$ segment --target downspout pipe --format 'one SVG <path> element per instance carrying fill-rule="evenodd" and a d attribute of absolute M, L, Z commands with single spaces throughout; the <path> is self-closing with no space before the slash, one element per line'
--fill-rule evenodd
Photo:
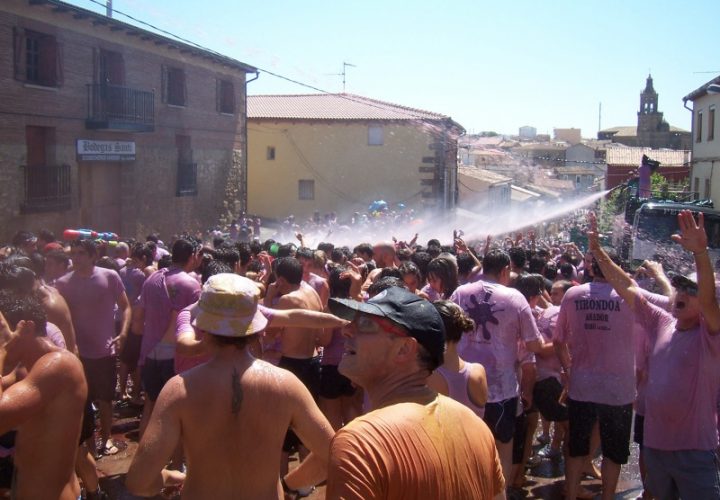
<path fill-rule="evenodd" d="M 243 129 L 243 134 L 245 138 L 244 167 L 242 170 L 241 181 L 241 190 L 242 194 L 241 203 L 241 211 L 247 214 L 248 208 L 248 199 L 247 195 L 248 177 L 248 171 L 249 167 L 248 158 L 249 145 L 248 134 L 247 96 L 247 84 L 251 83 L 259 78 L 260 72 L 256 69 L 254 77 L 246 81 L 246 88 L 244 104 L 245 103 Z"/>

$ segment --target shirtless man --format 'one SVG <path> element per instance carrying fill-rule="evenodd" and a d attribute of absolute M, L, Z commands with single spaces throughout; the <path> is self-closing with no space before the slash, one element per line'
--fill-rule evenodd
<path fill-rule="evenodd" d="M 259 291 L 251 280 L 232 274 L 220 274 L 210 278 L 203 289 L 194 326 L 203 333 L 203 339 L 213 356 L 210 361 L 170 380 L 161 391 L 152 418 L 128 472 L 126 484 L 131 493 L 153 497 L 164 485 L 183 483 L 183 499 L 230 498 L 283 498 L 283 486 L 289 492 L 318 483 L 325 478 L 332 429 L 303 385 L 294 375 L 253 357 L 249 350 L 257 334 L 263 331 L 268 321 L 257 310 Z M 279 476 L 281 446 L 287 427 L 293 428 L 313 453 L 286 477 Z M 187 478 L 180 472 L 162 469 L 182 436 L 188 467 Z"/>
<path fill-rule="evenodd" d="M 79 497 L 80 487 L 74 471 L 75 459 L 87 389 L 82 366 L 78 358 L 69 352 L 53 346 L 45 337 L 46 318 L 40 303 L 32 298 L 20 298 L 7 290 L 0 292 L 0 373 L 6 374 L 20 363 L 28 372 L 27 377 L 5 388 L 0 376 L 0 435 L 16 428 L 17 432 L 12 498 L 58 498 L 62 500 L 73 500 Z"/>
<path fill-rule="evenodd" d="M 312 328 L 286 327 L 281 331 L 281 357 L 278 366 L 294 373 L 306 386 L 315 400 L 318 396 L 320 383 L 320 361 L 317 355 L 316 347 L 318 343 L 330 343 L 322 329 Z M 271 286 L 266 299 L 272 301 L 274 296 L 281 295 L 275 307 L 282 310 L 287 309 L 304 309 L 314 311 L 322 311 L 323 307 L 318 295 L 310 286 L 302 283 L 302 266 L 297 259 L 290 257 L 279 259 L 275 272 L 278 280 Z M 283 446 L 283 472 L 287 464 L 288 455 L 301 443 L 293 432 L 289 431 Z"/>
<path fill-rule="evenodd" d="M 396 250 L 394 244 L 388 241 L 384 241 L 376 244 L 373 248 L 373 256 L 376 263 L 376 269 L 370 272 L 365 282 L 362 287 L 362 291 L 367 291 L 370 285 L 376 280 L 383 268 L 388 267 L 397 267 L 396 256 Z"/>
<path fill-rule="evenodd" d="M 48 260 L 39 253 L 35 253 L 32 258 L 19 254 L 13 255 L 4 261 L 5 263 L 27 268 L 32 270 L 35 276 L 33 290 L 37 295 L 43 306 L 48 321 L 57 326 L 60 330 L 64 339 L 66 348 L 71 352 L 77 354 L 77 350 L 75 332 L 72 322 L 70 311 L 66 301 L 58 291 L 54 287 L 47 285 L 43 277 L 45 273 L 45 265 Z"/>

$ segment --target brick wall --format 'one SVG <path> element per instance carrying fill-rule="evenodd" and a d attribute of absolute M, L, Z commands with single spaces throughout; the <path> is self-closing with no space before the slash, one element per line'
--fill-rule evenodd
<path fill-rule="evenodd" d="M 48 6 L 32 6 L 25 0 L 5 0 L 0 6 L 0 111 L 0 179 L 6 187 L 0 200 L 0 242 L 5 241 L 20 227 L 35 230 L 45 226 L 59 233 L 66 227 L 83 227 L 83 213 L 103 207 L 87 206 L 88 199 L 80 190 L 81 171 L 75 152 L 77 139 L 134 141 L 136 145 L 136 161 L 122 163 L 118 192 L 121 228 L 93 228 L 100 230 L 113 230 L 127 237 L 144 236 L 150 229 L 160 231 L 164 238 L 181 231 L 205 229 L 219 221 L 230 219 L 239 213 L 245 193 L 241 181 L 246 164 L 245 109 L 245 72 L 165 45 L 100 24 L 93 24 L 91 19 L 75 19 L 72 14 L 57 12 Z M 87 129 L 85 123 L 87 112 L 87 85 L 93 83 L 95 51 L 101 49 L 122 53 L 126 86 L 155 93 L 155 132 L 137 133 Z M 19 167 L 27 161 L 25 126 L 55 127 L 54 163 L 66 163 L 71 166 L 72 206 L 70 210 L 54 213 L 20 214 L 23 192 L 23 179 Z M 15 80 L 13 68 L 13 26 L 54 35 L 63 48 L 63 85 L 54 88 L 40 88 Z M 194 162 L 198 164 L 197 196 L 176 196 L 178 153 L 175 140 L 177 134 L 190 136 Z M 161 69 L 163 65 L 184 68 L 187 88 L 186 107 L 174 107 L 161 102 Z M 216 78 L 232 80 L 235 93 L 235 114 L 227 115 L 216 111 Z M 93 169 L 108 168 L 105 162 L 80 162 Z"/>

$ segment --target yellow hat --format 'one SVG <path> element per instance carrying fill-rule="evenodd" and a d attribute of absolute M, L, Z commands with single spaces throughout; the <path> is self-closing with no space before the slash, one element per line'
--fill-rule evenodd
<path fill-rule="evenodd" d="M 256 309 L 260 296 L 260 292 L 256 284 L 249 279 L 235 274 L 223 273 L 209 278 L 203 287 L 198 304 L 199 312 L 192 326 L 215 335 L 230 337 L 242 337 L 252 335 L 263 331 L 267 325 L 267 318 Z"/>

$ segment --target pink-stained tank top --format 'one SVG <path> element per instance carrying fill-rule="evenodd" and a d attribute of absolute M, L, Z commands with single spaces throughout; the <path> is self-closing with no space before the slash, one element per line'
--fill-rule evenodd
<path fill-rule="evenodd" d="M 470 378 L 470 368 L 476 364 L 465 362 L 464 366 L 460 371 L 456 372 L 449 370 L 442 366 L 438 367 L 437 371 L 447 382 L 449 392 L 448 396 L 471 409 L 478 417 L 483 418 L 485 408 L 477 405 L 472 402 L 468 394 L 468 386 Z"/>

